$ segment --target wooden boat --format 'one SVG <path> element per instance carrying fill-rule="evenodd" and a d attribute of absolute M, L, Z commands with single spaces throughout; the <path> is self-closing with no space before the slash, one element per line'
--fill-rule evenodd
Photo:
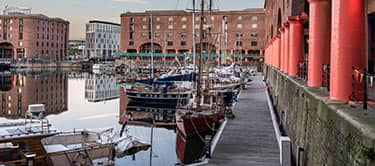
<path fill-rule="evenodd" d="M 36 105 L 30 105 L 25 118 L 25 122 L 8 123 L 0 124 L 0 164 L 15 165 L 26 165 L 30 162 L 31 163 L 43 163 L 44 160 L 47 154 L 46 153 L 41 142 L 42 139 L 58 134 L 57 131 L 52 129 L 47 119 L 44 119 L 42 115 L 45 109 L 43 104 L 38 104 Z"/>
<path fill-rule="evenodd" d="M 94 132 L 86 131 L 82 131 L 80 132 L 60 133 L 60 134 L 45 138 L 42 139 L 42 143 L 45 150 L 47 154 L 46 158 L 49 164 L 57 166 L 74 165 L 99 165 L 103 164 L 108 165 L 112 164 L 114 160 L 113 150 L 116 145 L 112 142 L 102 142 L 100 138 L 100 134 Z"/>
<path fill-rule="evenodd" d="M 220 125 L 224 121 L 225 115 L 224 110 L 225 112 L 225 108 L 222 102 L 222 97 L 215 93 L 206 94 L 206 98 L 209 102 L 209 104 L 201 104 L 200 107 L 193 109 L 192 108 L 186 109 L 178 109 L 175 114 L 177 127 L 179 131 L 183 136 L 188 137 L 202 133 L 211 132 L 215 131 Z"/>
<path fill-rule="evenodd" d="M 176 106 L 179 104 L 183 105 L 187 103 L 191 97 L 191 90 L 188 88 L 183 87 L 179 87 L 176 83 L 172 83 L 168 82 L 169 83 L 161 83 L 157 85 L 151 86 L 150 86 L 143 84 L 136 84 L 133 86 L 127 87 L 126 90 L 127 97 L 133 102 L 146 104 L 167 106 Z"/>
<path fill-rule="evenodd" d="M 176 154 L 180 165 L 186 165 L 191 164 L 195 162 L 199 162 L 202 158 L 203 159 L 207 151 L 206 145 L 204 141 L 198 136 L 197 135 L 188 139 L 186 138 L 178 132 L 176 134 Z"/>

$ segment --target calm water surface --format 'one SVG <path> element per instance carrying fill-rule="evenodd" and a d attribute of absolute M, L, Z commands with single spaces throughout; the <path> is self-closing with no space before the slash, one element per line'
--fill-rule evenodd
<path fill-rule="evenodd" d="M 54 128 L 60 131 L 69 131 L 85 129 L 97 131 L 101 131 L 110 128 L 121 129 L 120 116 L 125 111 L 119 109 L 127 108 L 120 105 L 120 95 L 120 87 L 116 85 L 114 76 L 84 73 L 62 72 L 36 72 L 32 73 L 28 72 L 19 73 L 9 72 L 2 72 L 0 86 L 1 94 L 0 123 L 21 120 L 29 104 L 42 103 L 46 104 L 47 113 L 47 117 Z M 174 165 L 179 162 L 176 152 L 176 132 L 175 128 L 168 128 L 155 127 L 153 130 L 153 138 L 152 153 L 148 150 L 137 153 L 134 157 L 130 156 L 116 159 L 116 165 L 137 165 L 141 166 L 152 165 L 161 166 L 170 165 Z M 142 126 L 128 125 L 129 134 L 150 142 L 151 136 L 151 128 Z"/>

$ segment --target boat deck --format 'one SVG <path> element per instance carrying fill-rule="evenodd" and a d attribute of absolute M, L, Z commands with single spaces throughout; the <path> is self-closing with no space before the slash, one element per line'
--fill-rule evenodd
<path fill-rule="evenodd" d="M 11 140 L 18 139 L 27 138 L 36 136 L 47 136 L 57 132 L 55 131 L 57 130 L 49 129 L 50 130 L 43 129 L 41 123 L 38 121 L 34 122 L 32 122 L 26 123 L 22 122 L 14 123 L 8 123 L 0 124 L 0 142 L 6 142 Z M 50 126 L 46 126 L 44 127 L 48 127 Z"/>
<path fill-rule="evenodd" d="M 241 166 L 245 165 L 250 166 L 273 166 L 280 165 L 279 158 L 279 150 L 269 110 L 268 111 L 267 101 L 264 84 L 260 75 L 253 78 L 253 82 L 249 84 L 248 88 L 240 93 L 237 104 L 234 109 L 235 118 L 233 120 L 229 120 L 225 128 L 208 165 L 217 166 L 237 165 Z"/>

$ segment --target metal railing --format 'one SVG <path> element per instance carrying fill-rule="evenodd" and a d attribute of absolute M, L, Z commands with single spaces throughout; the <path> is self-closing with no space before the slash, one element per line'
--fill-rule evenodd
<path fill-rule="evenodd" d="M 298 63 L 298 71 L 297 75 L 299 79 L 300 78 L 302 80 L 307 81 L 308 65 L 308 61 L 306 60 L 304 60 Z"/>
<path fill-rule="evenodd" d="M 322 67 L 322 87 L 326 88 L 329 93 L 330 90 L 330 65 L 328 64 L 323 64 Z"/>
<path fill-rule="evenodd" d="M 372 80 L 373 76 L 370 75 L 365 68 L 363 70 L 357 69 L 353 66 L 352 69 L 352 95 L 350 96 L 350 100 L 355 101 L 363 101 L 363 109 L 367 109 L 368 103 L 368 82 L 370 77 Z"/>

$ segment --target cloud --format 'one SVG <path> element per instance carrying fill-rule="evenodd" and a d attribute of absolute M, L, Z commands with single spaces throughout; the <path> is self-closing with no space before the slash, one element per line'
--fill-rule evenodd
<path fill-rule="evenodd" d="M 145 4 L 150 3 L 148 1 L 144 0 L 115 0 L 113 1 L 128 3 L 132 3 Z"/>

